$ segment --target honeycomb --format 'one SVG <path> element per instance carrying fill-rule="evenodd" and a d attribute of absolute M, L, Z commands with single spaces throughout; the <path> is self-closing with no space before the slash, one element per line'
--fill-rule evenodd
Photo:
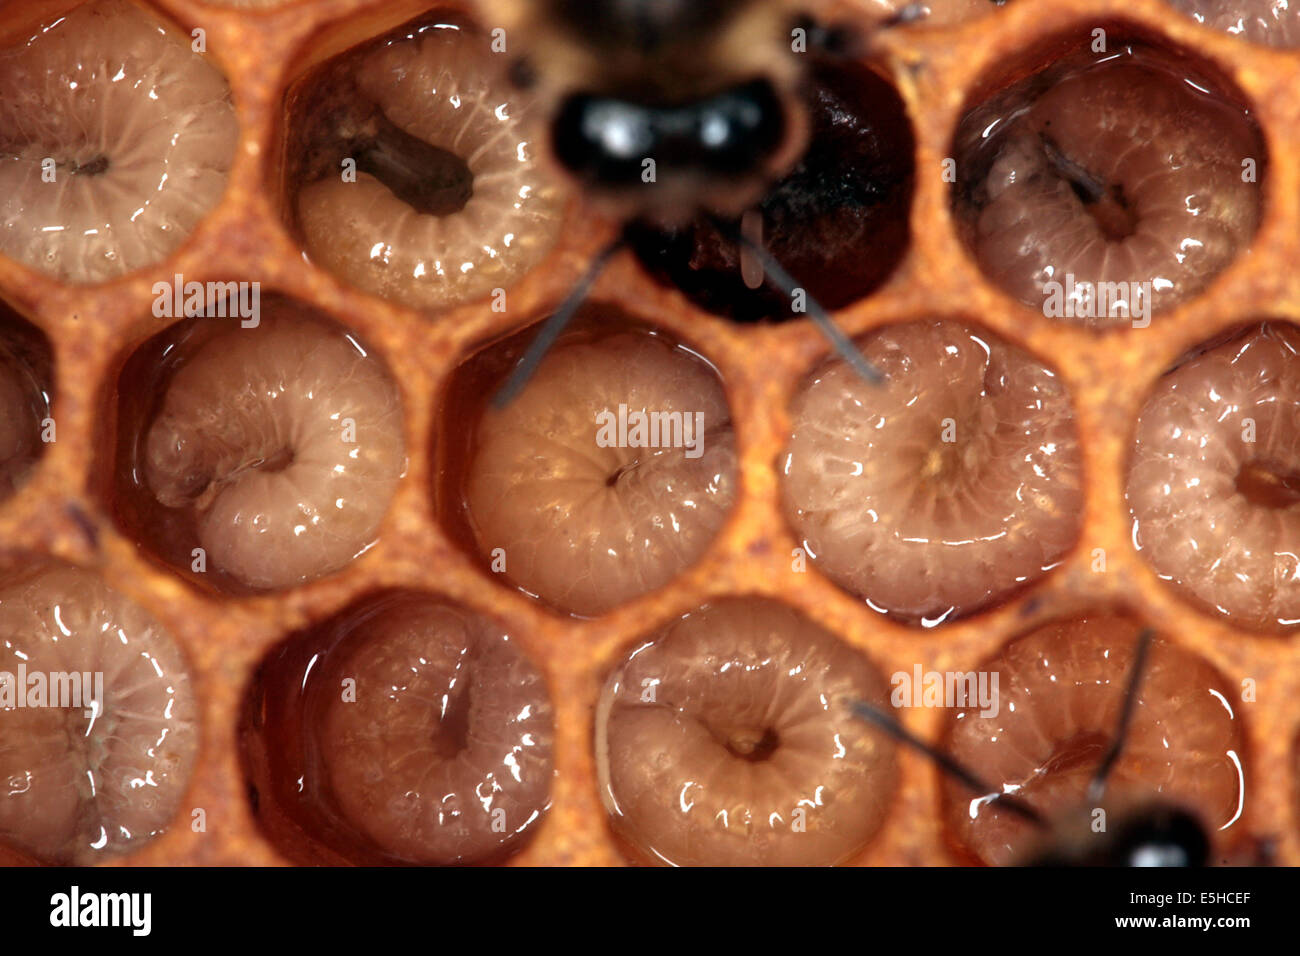
<path fill-rule="evenodd" d="M 966 23 L 911 26 L 878 35 L 872 62 L 902 97 L 915 139 L 915 183 L 905 256 L 881 288 L 834 314 L 849 335 L 923 317 L 955 318 L 985 327 L 1056 369 L 1072 396 L 1083 441 L 1086 492 L 1079 541 L 1056 569 L 1006 603 L 937 628 L 922 630 L 877 614 L 815 572 L 793 571 L 794 538 L 782 514 L 776 465 L 789 433 L 791 398 L 829 348 L 809 321 L 742 327 L 701 310 L 621 253 L 601 278 L 592 298 L 690 344 L 717 366 L 731 405 L 740 462 L 740 500 L 703 559 L 667 586 L 589 621 L 556 614 L 484 572 L 440 519 L 436 503 L 443 408 L 454 372 L 469 356 L 552 313 L 617 227 L 576 198 L 567 209 L 563 238 L 546 260 L 510 289 L 509 311 L 497 314 L 478 301 L 429 315 L 359 292 L 307 262 L 282 210 L 286 91 L 316 64 L 428 11 L 423 0 L 291 0 L 279 6 L 150 0 L 149 6 L 184 29 L 205 28 L 209 57 L 229 81 L 239 118 L 239 139 L 225 196 L 167 261 L 96 286 L 65 286 L 8 258 L 0 258 L 0 294 L 9 324 L 29 322 L 46 335 L 53 353 L 53 414 L 59 429 L 26 484 L 0 507 L 0 536 L 6 556 L 49 555 L 90 569 L 157 616 L 189 653 L 201 706 L 202 746 L 183 807 L 165 834 L 115 865 L 274 865 L 288 863 L 255 821 L 239 728 L 250 678 L 271 647 L 372 593 L 391 588 L 423 589 L 500 619 L 544 670 L 555 712 L 555 774 L 550 811 L 509 865 L 618 865 L 628 860 L 610 833 L 596 784 L 592 723 L 603 680 L 633 641 L 703 603 L 732 595 L 761 595 L 783 602 L 868 654 L 882 671 L 973 670 L 1010 638 L 1053 618 L 1100 609 L 1126 610 L 1236 681 L 1254 680 L 1258 701 L 1246 706 L 1247 830 L 1273 841 L 1278 862 L 1300 864 L 1300 834 L 1294 778 L 1300 671 L 1292 638 L 1237 630 L 1180 601 L 1133 548 L 1123 479 L 1139 409 L 1161 375 L 1186 351 L 1230 328 L 1267 318 L 1300 320 L 1300 226 L 1300 53 L 1258 46 L 1198 24 L 1158 0 L 1016 0 Z M 151 314 L 152 283 L 178 272 L 195 281 L 258 278 L 264 289 L 311 305 L 357 333 L 381 354 L 402 386 L 409 465 L 374 547 L 339 573 L 275 595 L 228 596 L 197 586 L 156 561 L 118 525 L 113 507 L 113 416 L 120 372 L 134 350 L 173 321 Z M 1254 242 L 1202 293 L 1140 329 L 1089 330 L 1048 319 L 989 284 L 969 255 L 954 223 L 950 186 L 940 174 L 965 105 L 1049 60 L 1061 39 L 1099 27 L 1160 40 L 1213 66 L 1247 99 L 1264 134 L 1263 214 Z M 960 862 L 943 832 L 938 771 L 914 752 L 900 752 L 900 785 L 882 828 L 853 862 L 868 865 L 942 865 Z M 11 45 L 68 4 L 14 0 L 0 7 L 0 40 Z M 911 707 L 901 717 L 913 732 L 932 742 L 940 737 L 944 712 Z M 839 11 L 865 21 L 876 9 L 844 0 Z M 191 827 L 193 808 L 204 809 L 206 828 Z M 1096 548 L 1105 552 L 1105 571 L 1094 570 Z"/>

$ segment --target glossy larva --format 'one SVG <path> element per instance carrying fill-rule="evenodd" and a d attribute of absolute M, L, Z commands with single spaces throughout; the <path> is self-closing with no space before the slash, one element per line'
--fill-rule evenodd
<path fill-rule="evenodd" d="M 223 193 L 238 139 L 238 125 L 226 80 L 190 46 L 190 40 L 124 0 L 99 0 L 79 7 L 45 27 L 23 47 L 0 58 L 0 252 L 65 281 L 96 283 L 160 261 L 181 244 Z"/>
<path fill-rule="evenodd" d="M 1269 323 L 1242 332 L 1188 359 L 1159 381 L 1140 414 L 1125 489 L 1133 521 L 1132 539 L 1161 577 L 1205 610 L 1248 628 L 1276 630 L 1300 625 L 1300 430 L 1300 330 L 1291 324 Z"/>
<path fill-rule="evenodd" d="M 541 161 L 530 135 L 528 96 L 509 88 L 503 57 L 493 56 L 479 32 L 439 23 L 398 33 L 373 47 L 350 54 L 332 66 L 304 96 L 304 155 L 295 205 L 308 256 L 343 279 L 367 291 L 416 308 L 437 309 L 488 296 L 536 266 L 558 238 L 566 196 L 559 180 Z"/>
<path fill-rule="evenodd" d="M 548 356 L 518 398 L 503 409 L 486 408 L 474 426 L 474 443 L 463 490 L 465 513 L 484 561 L 503 555 L 502 577 L 558 608 L 580 615 L 598 615 L 671 581 L 701 557 L 725 521 L 736 494 L 736 458 L 729 410 L 718 374 L 697 355 L 656 335 L 603 329 L 598 334 L 568 336 Z M 665 427 L 652 446 L 618 423 L 630 414 L 675 420 L 679 428 Z"/>
<path fill-rule="evenodd" d="M 1148 325 L 1154 316 L 1192 299 L 1249 246 L 1259 220 L 1265 148 L 1252 115 L 1219 84 L 1183 59 L 1154 47 L 1116 41 L 1109 55 L 1094 54 L 1083 42 L 1038 73 L 995 94 L 965 115 L 955 137 L 956 163 L 955 207 L 966 241 L 987 276 L 1014 297 L 1051 318 L 1097 326 Z"/>
<path fill-rule="evenodd" d="M 1030 355 L 981 330 L 950 321 L 922 321 L 887 327 L 863 339 L 862 350 L 887 375 L 884 386 L 871 386 L 838 360 L 815 372 L 795 399 L 791 434 L 782 463 L 782 496 L 786 515 L 807 553 L 823 572 L 878 610 L 915 622 L 933 624 L 984 608 L 1041 577 L 1070 550 L 1078 534 L 1083 496 L 1079 438 L 1071 401 L 1057 375 Z"/>
<path fill-rule="evenodd" d="M 308 730 L 321 757 L 320 777 L 307 779 L 365 840 L 370 850 L 407 863 L 438 864 L 484 862 L 502 857 L 531 834 L 549 807 L 553 773 L 553 716 L 543 676 L 508 634 L 490 620 L 421 595 L 402 595 L 374 605 L 351 629 L 348 638 L 321 661 L 320 694 L 309 688 Z M 342 677 L 355 681 L 355 700 L 338 693 Z"/>
<path fill-rule="evenodd" d="M 1190 867 L 1216 863 L 1266 863 L 1269 842 L 1248 833 L 1245 734 L 1227 680 L 1211 665 L 1123 615 L 1105 612 L 1045 624 L 1014 640 L 981 664 L 979 673 L 999 675 L 998 699 L 989 709 L 958 704 L 947 719 L 943 741 L 936 746 L 909 732 L 891 712 L 865 700 L 851 705 L 855 713 L 877 731 L 924 754 L 942 775 L 943 813 L 949 837 L 972 861 L 995 865 L 1149 867 Z"/>
<path fill-rule="evenodd" d="M 341 331 L 290 302 L 279 300 L 263 306 L 259 326 L 245 329 L 235 320 L 183 358 L 166 384 L 160 407 L 144 432 L 140 451 L 143 481 L 157 505 L 184 514 L 207 563 L 252 589 L 287 588 L 339 569 L 372 544 L 406 464 L 400 393 L 384 364 Z"/>
<path fill-rule="evenodd" d="M 596 746 L 601 796 L 618 833 L 648 860 L 679 865 L 828 865 L 847 860 L 864 847 L 883 822 L 897 783 L 895 747 L 853 716 L 846 702 L 865 699 L 884 707 L 889 687 L 868 658 L 776 601 L 737 597 L 701 607 L 644 639 L 608 676 L 596 712 Z"/>
<path fill-rule="evenodd" d="M 8 681 L 8 693 L 0 692 L 0 800 L 0 839 L 41 861 L 85 865 L 134 851 L 164 830 L 178 810 L 198 749 L 198 703 L 185 658 L 173 639 L 151 615 L 89 573 L 66 565 L 34 563 L 0 578 L 0 680 Z M 44 693 L 35 699 L 36 675 L 40 675 Z M 26 696 L 20 707 L 14 694 Z"/>

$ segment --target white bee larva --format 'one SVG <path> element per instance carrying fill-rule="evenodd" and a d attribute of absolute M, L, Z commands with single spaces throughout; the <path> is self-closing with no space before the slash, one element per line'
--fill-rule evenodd
<path fill-rule="evenodd" d="M 894 743 L 851 714 L 846 703 L 858 699 L 884 706 L 889 690 L 873 663 L 823 629 L 776 602 L 747 598 L 725 600 L 692 612 L 646 640 L 608 678 L 597 709 L 596 749 L 601 793 L 616 829 L 648 857 L 678 865 L 831 865 L 855 855 L 875 833 L 890 806 L 897 778 Z"/>
<path fill-rule="evenodd" d="M 323 135 L 341 147 L 321 178 L 303 185 L 296 200 L 308 255 L 334 273 L 367 291 L 418 308 L 439 308 L 488 294 L 496 287 L 505 287 L 538 262 L 558 236 L 563 202 L 558 184 L 542 167 L 522 120 L 524 102 L 503 78 L 504 57 L 492 55 L 484 38 L 455 28 L 428 28 L 387 42 L 347 67 L 356 83 L 339 109 L 346 119 Z M 432 209 L 412 202 L 401 185 L 433 154 L 442 172 L 417 175 L 421 191 L 446 172 L 449 159 L 459 170 Z M 339 167 L 348 158 L 358 165 L 354 180 L 344 179 Z M 311 109 L 325 109 L 313 100 Z"/>
<path fill-rule="evenodd" d="M 386 367 L 341 330 L 304 314 L 301 308 L 283 300 L 263 307 L 259 326 L 245 329 L 235 321 L 182 362 L 168 384 L 159 413 L 148 428 L 143 465 L 145 483 L 162 507 L 189 510 L 206 560 L 252 589 L 287 588 L 339 569 L 372 544 L 405 465 L 400 394 Z"/>
<path fill-rule="evenodd" d="M 238 125 L 226 80 L 202 57 L 191 50 L 189 36 L 164 26 L 133 4 L 116 0 L 104 0 L 79 7 L 50 25 L 19 48 L 0 53 L 0 252 L 59 278 L 78 283 L 99 282 L 162 260 L 182 242 L 223 193 L 238 138 Z"/>
<path fill-rule="evenodd" d="M 1184 363 L 1161 380 L 1142 411 L 1127 479 L 1127 495 L 1134 521 L 1133 539 L 1159 575 L 1199 605 L 1248 628 L 1275 629 L 1300 623 L 1300 420 L 1300 329 L 1287 324 L 1272 323 L 1257 327 Z"/>
<path fill-rule="evenodd" d="M 51 564 L 25 568 L 0 582 L 0 800 L 0 839 L 42 861 L 84 865 L 134 850 L 162 831 L 177 813 L 198 748 L 198 708 L 185 659 L 171 636 L 146 612 L 88 572 L 68 566 Z"/>
<path fill-rule="evenodd" d="M 666 583 L 698 559 L 723 524 L 735 493 L 735 453 L 728 409 L 720 380 L 705 361 L 654 336 L 624 332 L 587 341 L 566 341 L 551 351 L 520 395 L 502 410 L 488 409 L 479 422 L 465 492 L 468 517 L 483 556 L 504 552 L 506 577 L 524 589 L 569 612 L 594 616 Z"/>
<path fill-rule="evenodd" d="M 864 355 L 887 375 L 883 387 L 870 385 L 840 360 L 818 371 L 794 403 L 794 428 L 785 457 L 783 492 L 786 513 L 810 556 L 828 576 L 881 611 L 931 623 L 982 608 L 1041 576 L 1070 549 L 1077 535 L 1082 494 L 1077 430 L 1067 391 L 1053 373 L 1024 352 L 987 334 L 950 321 L 927 321 L 887 327 L 864 340 Z"/>

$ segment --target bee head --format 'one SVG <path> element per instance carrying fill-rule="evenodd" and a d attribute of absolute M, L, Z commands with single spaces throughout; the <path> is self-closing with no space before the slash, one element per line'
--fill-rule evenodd
<path fill-rule="evenodd" d="M 547 144 L 552 158 L 583 187 L 584 193 L 625 218 L 687 219 L 701 211 L 739 214 L 794 165 L 806 146 L 808 120 L 799 85 L 806 67 L 790 47 L 789 14 L 782 5 L 754 0 L 535 0 L 518 32 L 532 41 L 513 67 L 514 80 L 545 106 Z"/>
<path fill-rule="evenodd" d="M 622 199 L 631 206 L 663 209 L 677 205 L 746 205 L 779 168 L 790 147 L 792 121 L 782 97 L 769 79 L 758 78 L 733 84 L 711 94 L 679 102 L 664 102 L 578 91 L 565 96 L 553 117 L 550 132 L 553 154 L 562 167 L 593 192 Z M 704 202 L 706 196 L 723 202 Z"/>

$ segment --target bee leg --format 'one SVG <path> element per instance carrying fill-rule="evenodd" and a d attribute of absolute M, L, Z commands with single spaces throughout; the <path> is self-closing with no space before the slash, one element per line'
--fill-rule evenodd
<path fill-rule="evenodd" d="M 792 300 L 798 297 L 804 300 L 807 313 L 841 358 L 871 384 L 879 385 L 884 382 L 884 374 L 866 359 L 846 334 L 842 331 L 817 300 L 793 278 L 780 262 L 762 245 L 754 241 L 751 233 L 736 228 L 730 223 L 717 217 L 709 218 L 721 234 L 737 244 L 762 271 L 765 280 Z"/>
<path fill-rule="evenodd" d="M 589 295 L 597 279 L 613 257 L 626 243 L 625 235 L 621 235 L 601 250 L 555 312 L 543 323 L 541 328 L 515 366 L 509 377 L 492 399 L 492 406 L 498 410 L 507 406 L 532 377 L 541 361 L 562 333 Z"/>
<path fill-rule="evenodd" d="M 936 764 L 941 770 L 976 793 L 988 796 L 990 803 L 995 803 L 1040 827 L 1046 827 L 1046 821 L 1030 804 L 986 782 L 965 766 L 947 754 L 915 736 L 890 715 L 863 701 L 853 701 L 848 705 L 855 715 L 882 730 L 898 741 L 916 750 Z"/>
<path fill-rule="evenodd" d="M 1154 633 L 1151 628 L 1145 628 L 1138 637 L 1121 712 L 1110 746 L 1100 762 L 1088 788 L 1089 800 L 1099 801 L 1104 793 L 1106 781 L 1120 755 L 1125 744 L 1146 666 L 1146 661 Z"/>

